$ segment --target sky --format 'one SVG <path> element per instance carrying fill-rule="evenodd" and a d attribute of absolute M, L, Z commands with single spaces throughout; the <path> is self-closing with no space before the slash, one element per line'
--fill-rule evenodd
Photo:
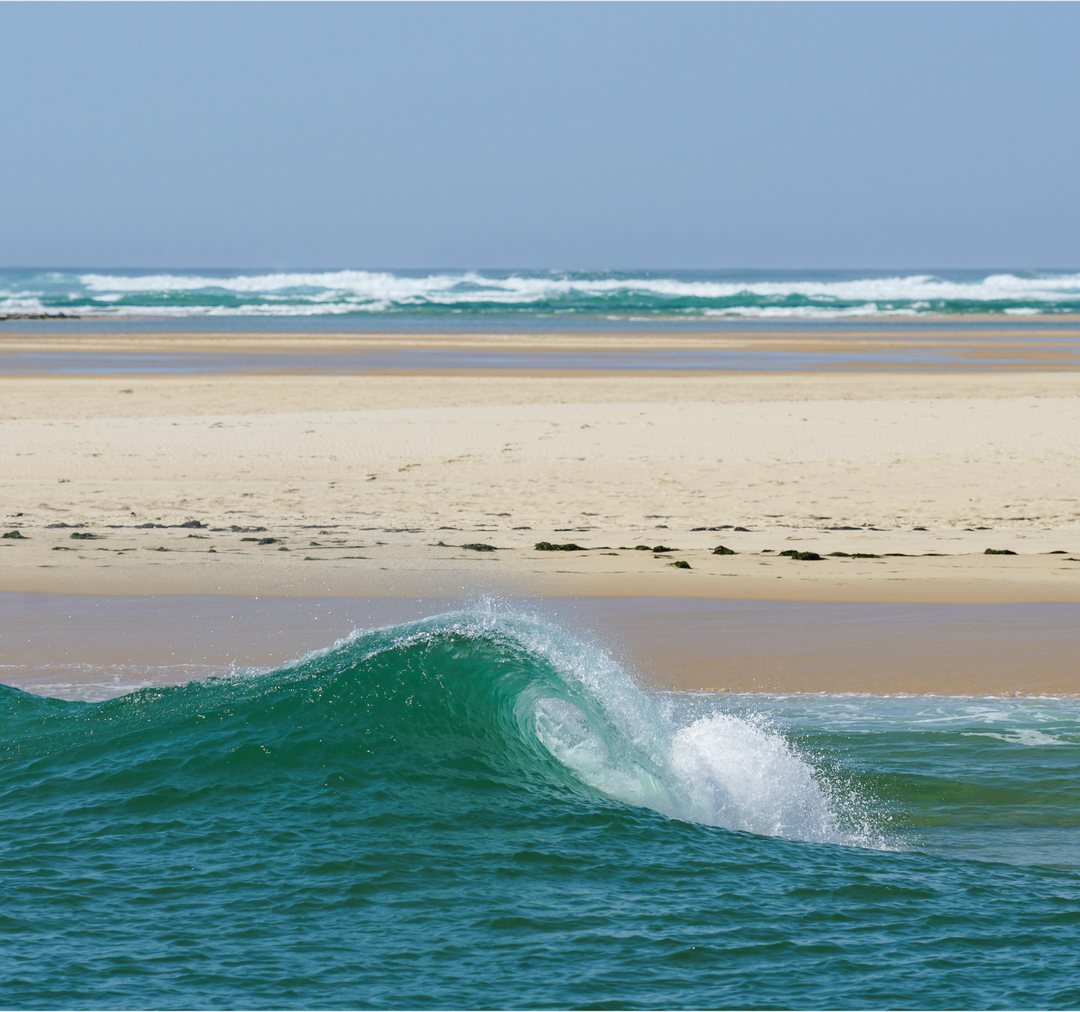
<path fill-rule="evenodd" d="M 97 3 L 0 3 L 0 267 L 520 268 L 591 269 L 1080 268 L 1080 3 L 621 3 Z"/>

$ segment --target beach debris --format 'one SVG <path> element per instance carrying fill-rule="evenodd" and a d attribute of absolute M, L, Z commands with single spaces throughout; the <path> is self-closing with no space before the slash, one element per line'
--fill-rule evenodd
<path fill-rule="evenodd" d="M 132 526 L 136 529 L 166 529 L 170 528 L 183 529 L 203 529 L 207 528 L 207 524 L 197 520 L 191 520 L 180 524 L 170 525 L 148 522 Z M 233 530 L 262 530 L 266 528 L 240 528 L 234 527 Z M 87 526 L 84 524 L 71 526 Z"/>
<path fill-rule="evenodd" d="M 733 531 L 738 532 L 749 532 L 749 529 L 739 526 L 733 527 Z"/>
<path fill-rule="evenodd" d="M 18 530 L 13 530 L 0 535 L 3 539 L 24 540 L 30 540 Z"/>
<path fill-rule="evenodd" d="M 785 556 L 797 561 L 820 561 L 824 558 L 820 554 L 810 551 L 799 551 L 792 549 L 779 552 L 779 556 Z"/>
<path fill-rule="evenodd" d="M 575 543 L 555 544 L 545 541 L 537 542 L 534 547 L 536 551 L 582 551 L 586 549 Z"/>
<path fill-rule="evenodd" d="M 683 569 L 692 569 L 691 565 L 685 560 L 678 560 L 667 564 L 669 567 Z"/>
<path fill-rule="evenodd" d="M 500 550 L 494 546 L 484 543 L 470 543 L 459 546 L 463 549 L 481 552 L 492 552 Z"/>
<path fill-rule="evenodd" d="M 74 314 L 58 313 L 4 313 L 0 315 L 0 321 L 46 320 L 50 321 L 58 319 L 82 319 L 82 317 Z"/>
<path fill-rule="evenodd" d="M 671 552 L 680 550 L 674 548 L 661 545 L 655 545 L 651 550 L 654 554 Z"/>
<path fill-rule="evenodd" d="M 1004 549 L 995 549 L 987 548 L 984 553 L 987 555 L 1018 555 L 1015 551 Z"/>
<path fill-rule="evenodd" d="M 72 539 L 81 540 L 93 540 L 100 539 L 102 536 L 87 532 L 74 532 L 68 536 Z"/>
<path fill-rule="evenodd" d="M 691 528 L 691 532 L 706 531 L 710 531 L 731 530 L 733 529 L 731 525 L 718 525 L 720 526 L 704 527 L 699 527 Z"/>
<path fill-rule="evenodd" d="M 712 550 L 712 554 L 717 555 L 732 555 L 737 554 L 735 551 L 723 545 L 718 545 Z"/>
<path fill-rule="evenodd" d="M 70 524 L 63 522 L 51 523 L 53 524 L 46 525 L 46 529 L 69 529 L 84 528 L 88 525 L 85 523 Z"/>
<path fill-rule="evenodd" d="M 850 553 L 839 551 L 827 553 L 833 557 L 842 557 L 860 559 L 877 559 L 883 557 L 877 554 L 867 553 Z M 780 553 L 784 554 L 788 553 Z"/>

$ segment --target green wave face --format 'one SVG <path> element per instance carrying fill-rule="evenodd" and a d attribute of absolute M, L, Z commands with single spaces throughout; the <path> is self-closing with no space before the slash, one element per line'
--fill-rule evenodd
<path fill-rule="evenodd" d="M 1018 1007 L 1067 1005 L 1079 998 L 1070 968 L 1080 933 L 1080 880 L 1075 843 L 1080 708 L 1069 702 L 880 700 L 867 697 L 759 698 L 643 693 L 606 654 L 534 619 L 485 607 L 359 634 L 274 672 L 213 679 L 87 705 L 0 691 L 4 991 L 8 1007 L 341 1007 Z"/>

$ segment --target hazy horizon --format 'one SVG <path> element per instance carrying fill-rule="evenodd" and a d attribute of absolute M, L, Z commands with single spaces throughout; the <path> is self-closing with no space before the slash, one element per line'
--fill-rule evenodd
<path fill-rule="evenodd" d="M 893 264 L 945 264 L 935 269 L 1063 269 L 1041 265 L 1080 264 L 1080 208 L 1074 181 L 1080 142 L 1072 128 L 1080 82 L 1073 41 L 1080 33 L 1077 4 L 645 3 L 81 4 L 0 4 L 5 147 L 0 154 L 0 264 L 141 269 L 174 264 L 215 264 L 226 270 L 349 267 L 416 271 L 436 263 L 481 270 L 930 270 Z"/>

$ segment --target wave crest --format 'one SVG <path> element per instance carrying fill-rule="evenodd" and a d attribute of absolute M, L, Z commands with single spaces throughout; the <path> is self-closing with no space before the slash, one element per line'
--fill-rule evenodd
<path fill-rule="evenodd" d="M 139 791 L 199 793 L 214 784 L 325 780 L 329 771 L 372 792 L 421 783 L 443 800 L 468 793 L 470 806 L 490 788 L 529 789 L 648 808 L 674 819 L 766 835 L 830 843 L 875 845 L 870 834 L 853 819 L 854 799 L 829 785 L 786 739 L 763 720 L 700 708 L 685 720 L 658 705 L 601 649 L 581 643 L 548 623 L 491 606 L 358 633 L 275 671 L 205 680 L 178 687 L 144 689 L 101 703 L 60 702 L 9 690 L 3 695 L 13 758 L 58 767 L 66 784 L 93 793 L 105 777 Z"/>
<path fill-rule="evenodd" d="M 723 317 L 818 319 L 870 316 L 960 315 L 974 312 L 1016 315 L 1080 311 L 1080 274 L 1039 272 L 965 274 L 952 277 L 923 274 L 861 276 L 839 272 L 829 275 L 655 273 L 558 271 L 518 272 L 441 271 L 426 274 L 355 270 L 297 272 L 114 273 L 5 272 L 6 282 L 0 289 L 0 312 L 76 313 L 93 316 L 306 316 L 385 313 L 442 314 L 659 314 L 687 320 Z"/>

